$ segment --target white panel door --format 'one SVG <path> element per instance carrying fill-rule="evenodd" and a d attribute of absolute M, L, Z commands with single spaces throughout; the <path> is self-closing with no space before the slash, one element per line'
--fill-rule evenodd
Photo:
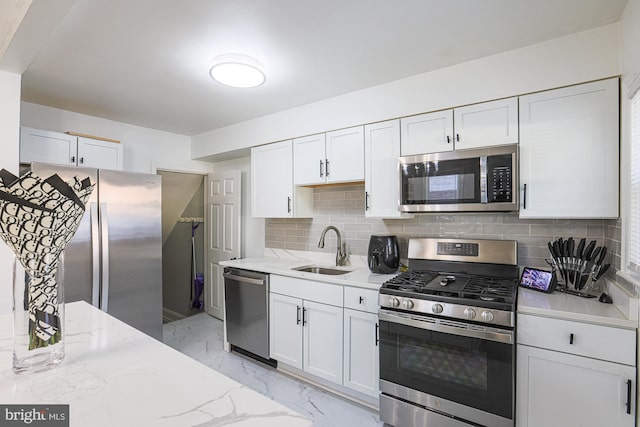
<path fill-rule="evenodd" d="M 224 319 L 224 293 L 223 268 L 219 262 L 241 257 L 241 171 L 236 170 L 220 173 L 209 174 L 207 178 L 205 212 L 205 245 L 207 249 L 205 273 L 205 305 L 207 313 L 219 319 Z"/>
<path fill-rule="evenodd" d="M 325 164 L 326 160 L 325 147 L 325 133 L 299 138 L 293 139 L 293 153 L 294 185 L 301 185 L 320 184 L 325 182 Z"/>
<path fill-rule="evenodd" d="M 376 314 L 346 309 L 344 309 L 344 359 L 343 364 L 344 370 L 343 385 L 376 398 L 379 393 L 379 355 L 377 323 L 378 319 Z"/>
<path fill-rule="evenodd" d="M 358 126 L 354 127 L 326 133 L 326 152 L 327 162 L 325 166 L 326 181 L 330 183 L 360 181 L 364 180 L 364 126 Z"/>
<path fill-rule="evenodd" d="M 102 169 L 123 170 L 123 146 L 119 143 L 98 140 L 84 137 L 78 137 L 78 165 L 81 166 Z"/>
<path fill-rule="evenodd" d="M 342 383 L 343 337 L 343 308 L 329 305 L 312 302 L 304 300 L 303 313 L 303 341 L 304 345 L 303 356 L 303 369 L 309 373 L 336 383 Z"/>
<path fill-rule="evenodd" d="M 454 145 L 456 150 L 518 143 L 518 97 L 514 97 L 471 105 L 454 109 L 455 141 Z"/>
<path fill-rule="evenodd" d="M 293 159 L 292 140 L 251 148 L 251 175 L 252 217 L 276 218 L 281 217 L 293 217 Z"/>
<path fill-rule="evenodd" d="M 412 214 L 403 214 L 398 211 L 399 197 L 399 176 L 397 164 L 400 153 L 400 121 L 396 119 L 364 126 L 365 128 L 365 216 L 372 218 L 401 218 L 412 217 Z"/>
<path fill-rule="evenodd" d="M 520 97 L 520 179 L 521 193 L 520 218 L 617 218 L 619 202 L 619 97 L 618 78 L 542 92 Z"/>
<path fill-rule="evenodd" d="M 302 315 L 303 301 L 300 299 L 275 293 L 270 293 L 269 300 L 269 327 L 270 357 L 282 363 L 295 367 L 299 369 L 303 369 L 303 361 L 302 356 L 303 348 Z"/>
<path fill-rule="evenodd" d="M 454 149 L 453 138 L 453 110 L 449 109 L 405 118 L 401 118 L 401 155 L 404 156 L 438 152 L 451 151 Z"/>
<path fill-rule="evenodd" d="M 636 369 L 629 366 L 527 346 L 517 345 L 517 387 L 516 426 L 523 427 L 571 426 L 594 427 L 635 427 L 636 398 Z M 627 401 L 630 406 L 630 414 L 627 414 Z"/>
<path fill-rule="evenodd" d="M 27 127 L 22 127 L 20 139 L 20 163 L 40 162 L 64 165 L 77 165 L 77 137 L 58 132 L 35 129 Z"/>

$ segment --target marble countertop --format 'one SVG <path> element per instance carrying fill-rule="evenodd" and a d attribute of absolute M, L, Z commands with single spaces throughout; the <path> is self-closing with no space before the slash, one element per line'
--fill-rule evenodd
<path fill-rule="evenodd" d="M 378 290 L 383 283 L 398 274 L 377 274 L 371 273 L 367 266 L 357 265 L 342 267 L 336 267 L 324 259 L 283 258 L 266 256 L 265 257 L 247 258 L 220 262 L 221 265 L 257 271 L 285 276 L 343 285 L 346 285 Z M 348 273 L 340 275 L 327 275 L 297 271 L 292 269 L 307 265 L 321 265 L 333 268 L 348 270 Z"/>
<path fill-rule="evenodd" d="M 15 375 L 12 370 L 12 315 L 0 316 L 0 403 L 5 404 L 70 404 L 70 426 L 188 426 L 199 425 L 270 426 L 312 426 L 310 420 L 159 342 L 84 302 L 66 304 L 65 360 L 62 365 L 49 371 L 25 375 Z"/>
<path fill-rule="evenodd" d="M 588 299 L 560 292 L 554 292 L 549 294 L 527 289 L 519 288 L 517 314 L 529 314 L 568 320 L 572 320 L 622 328 L 634 329 L 638 327 L 638 321 L 627 317 L 614 305 L 599 302 L 597 298 Z"/>

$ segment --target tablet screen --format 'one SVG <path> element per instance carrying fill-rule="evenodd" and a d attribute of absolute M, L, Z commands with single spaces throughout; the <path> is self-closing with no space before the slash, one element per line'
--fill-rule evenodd
<path fill-rule="evenodd" d="M 548 271 L 536 269 L 525 267 L 523 271 L 520 283 L 521 286 L 540 291 L 547 292 L 551 291 L 551 286 L 553 282 L 553 273 Z"/>

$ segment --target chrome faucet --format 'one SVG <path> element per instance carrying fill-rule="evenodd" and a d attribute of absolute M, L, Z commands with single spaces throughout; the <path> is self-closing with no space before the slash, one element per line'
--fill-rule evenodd
<path fill-rule="evenodd" d="M 318 245 L 319 248 L 324 248 L 325 242 L 325 236 L 328 230 L 333 230 L 336 232 L 337 238 L 336 266 L 342 266 L 346 264 L 347 257 L 346 250 L 346 245 L 342 241 L 341 232 L 334 226 L 328 226 L 322 231 Z"/>

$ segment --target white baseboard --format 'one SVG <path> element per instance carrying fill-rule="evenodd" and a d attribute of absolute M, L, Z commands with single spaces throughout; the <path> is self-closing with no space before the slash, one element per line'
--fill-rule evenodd
<path fill-rule="evenodd" d="M 186 316 L 174 311 L 167 308 L 163 307 L 163 314 L 162 312 L 163 319 L 163 323 L 167 323 L 179 320 L 185 318 Z"/>

